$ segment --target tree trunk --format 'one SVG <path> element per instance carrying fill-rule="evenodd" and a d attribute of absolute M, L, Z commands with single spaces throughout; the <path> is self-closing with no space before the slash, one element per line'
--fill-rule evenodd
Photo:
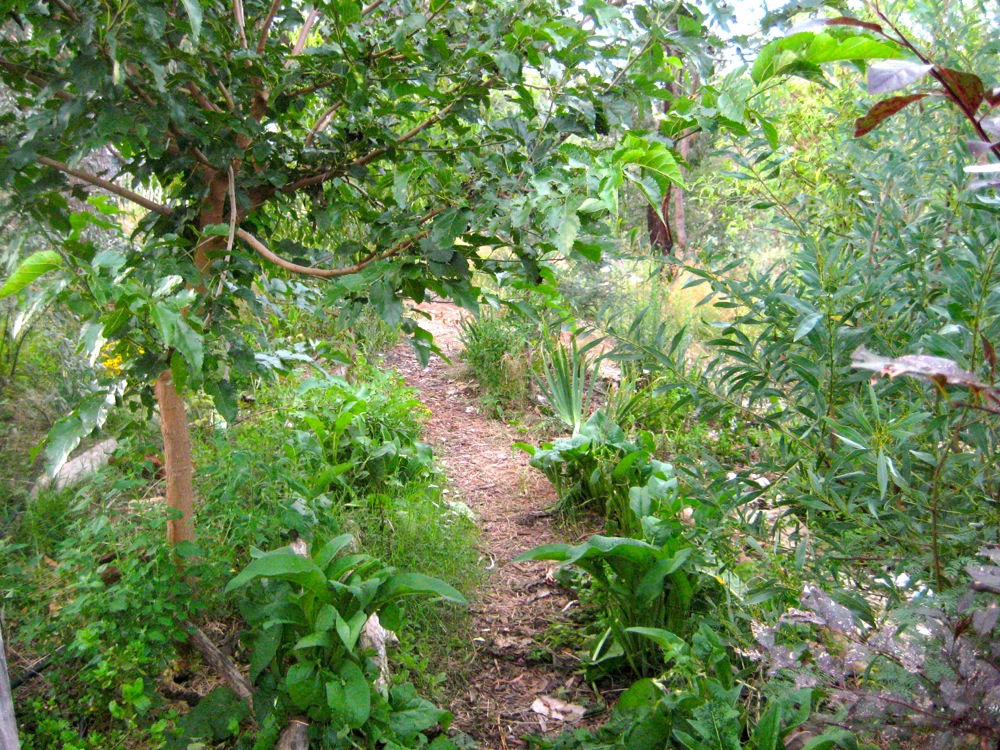
<path fill-rule="evenodd" d="M 677 256 L 683 259 L 688 241 L 686 229 L 685 202 L 683 190 L 675 184 L 672 188 L 674 207 L 674 237 Z M 690 140 L 695 136 L 690 136 L 679 141 L 677 145 L 680 156 L 686 161 L 690 151 Z M 682 176 L 685 170 L 682 166 L 681 170 Z M 666 206 L 663 211 L 666 213 Z"/>
<path fill-rule="evenodd" d="M 181 517 L 168 521 L 168 541 L 172 544 L 194 540 L 193 507 L 193 463 L 190 438 L 184 402 L 174 387 L 171 370 L 165 370 L 156 381 L 155 392 L 160 411 L 161 430 L 164 444 L 164 466 L 166 477 L 166 500 L 168 507 L 180 513 Z"/>
<path fill-rule="evenodd" d="M 673 233 L 669 224 L 670 216 L 669 212 L 670 194 L 669 190 L 662 200 L 661 211 L 666 222 L 662 220 L 651 204 L 647 208 L 647 224 L 651 249 L 654 255 L 664 257 L 671 255 L 674 247 Z"/>
<path fill-rule="evenodd" d="M 3 642 L 2 631 L 0 631 L 0 750 L 19 750 L 20 746 L 10 684 L 8 676 L 5 653 Z"/>

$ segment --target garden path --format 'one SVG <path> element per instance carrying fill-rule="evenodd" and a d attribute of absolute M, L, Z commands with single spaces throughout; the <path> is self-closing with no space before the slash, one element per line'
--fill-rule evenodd
<path fill-rule="evenodd" d="M 568 618 L 576 604 L 574 595 L 554 582 L 547 563 L 511 563 L 515 556 L 539 544 L 568 541 L 545 511 L 557 498 L 544 476 L 529 467 L 525 453 L 512 451 L 512 444 L 521 438 L 513 427 L 480 413 L 473 384 L 461 380 L 462 368 L 455 362 L 462 349 L 458 336 L 462 312 L 451 303 L 430 302 L 419 307 L 432 317 L 420 323 L 434 334 L 436 343 L 453 364 L 434 356 L 426 369 L 420 366 L 408 344 L 397 346 L 388 356 L 388 363 L 397 368 L 430 411 L 425 434 L 448 477 L 450 494 L 472 508 L 481 530 L 480 549 L 488 580 L 471 604 L 473 648 L 472 663 L 450 665 L 447 691 L 452 698 L 449 708 L 456 716 L 455 727 L 471 736 L 483 749 L 500 750 L 525 746 L 524 735 L 560 731 L 581 724 L 565 722 L 535 712 L 544 703 L 559 708 L 558 701 L 591 707 L 600 701 L 578 675 L 579 660 L 571 651 L 542 643 L 549 624 Z M 589 724 L 598 718 L 589 715 L 582 723 Z"/>

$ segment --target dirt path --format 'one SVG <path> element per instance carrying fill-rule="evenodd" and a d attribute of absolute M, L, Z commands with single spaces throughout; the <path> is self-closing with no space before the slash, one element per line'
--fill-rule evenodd
<path fill-rule="evenodd" d="M 576 672 L 579 662 L 570 650 L 552 654 L 541 640 L 550 623 L 565 619 L 567 609 L 576 606 L 572 594 L 553 582 L 545 563 L 511 563 L 513 557 L 539 544 L 567 541 L 554 527 L 545 510 L 556 500 L 552 489 L 542 475 L 528 466 L 526 455 L 510 448 L 519 437 L 513 428 L 480 414 L 473 385 L 460 380 L 458 329 L 459 309 L 447 303 L 431 303 L 420 306 L 434 317 L 420 324 L 431 330 L 438 345 L 455 365 L 433 356 L 427 368 L 422 368 L 406 343 L 392 351 L 388 359 L 420 393 L 421 400 L 431 411 L 425 434 L 448 477 L 450 490 L 475 512 L 481 531 L 480 546 L 489 578 L 478 599 L 473 602 L 475 659 L 464 686 L 448 686 L 455 698 L 449 708 L 456 716 L 455 727 L 473 737 L 484 749 L 499 750 L 524 746 L 524 734 L 558 731 L 581 725 L 545 718 L 531 708 L 537 699 L 553 699 L 591 707 L 597 700 Z"/>

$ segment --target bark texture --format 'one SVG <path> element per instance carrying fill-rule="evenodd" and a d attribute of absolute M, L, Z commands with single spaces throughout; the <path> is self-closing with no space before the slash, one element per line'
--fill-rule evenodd
<path fill-rule="evenodd" d="M 161 430 L 164 444 L 164 467 L 166 475 L 166 501 L 169 508 L 180 512 L 182 517 L 168 521 L 168 541 L 172 544 L 194 540 L 193 512 L 194 508 L 193 489 L 193 463 L 190 438 L 184 402 L 174 387 L 170 370 L 166 370 L 156 379 L 155 392 L 160 411 Z"/>
<path fill-rule="evenodd" d="M 685 200 L 683 190 L 675 184 L 672 188 L 674 207 L 674 228 L 675 252 L 678 257 L 683 259 L 688 242 L 686 227 Z M 686 161 L 690 153 L 691 141 L 694 135 L 680 140 L 677 144 L 678 151 L 682 159 Z M 681 174 L 685 174 L 686 170 L 681 166 Z M 667 209 L 665 205 L 664 214 Z"/>
<path fill-rule="evenodd" d="M 647 223 L 650 244 L 654 255 L 669 256 L 672 252 L 674 245 L 673 233 L 669 224 L 664 222 L 651 204 L 647 209 Z M 663 217 L 669 221 L 670 215 L 669 210 L 670 200 L 669 193 L 664 197 L 661 209 Z"/>

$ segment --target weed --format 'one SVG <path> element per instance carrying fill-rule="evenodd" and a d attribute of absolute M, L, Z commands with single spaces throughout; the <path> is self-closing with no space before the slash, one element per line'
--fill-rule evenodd
<path fill-rule="evenodd" d="M 510 314 L 505 315 L 487 308 L 477 319 L 463 321 L 461 339 L 465 349 L 463 357 L 470 372 L 480 384 L 484 391 L 483 396 L 487 407 L 501 412 L 511 410 L 515 411 L 526 409 L 531 401 L 531 389 L 534 376 L 534 365 L 529 354 L 529 346 L 535 339 L 529 328 Z"/>

